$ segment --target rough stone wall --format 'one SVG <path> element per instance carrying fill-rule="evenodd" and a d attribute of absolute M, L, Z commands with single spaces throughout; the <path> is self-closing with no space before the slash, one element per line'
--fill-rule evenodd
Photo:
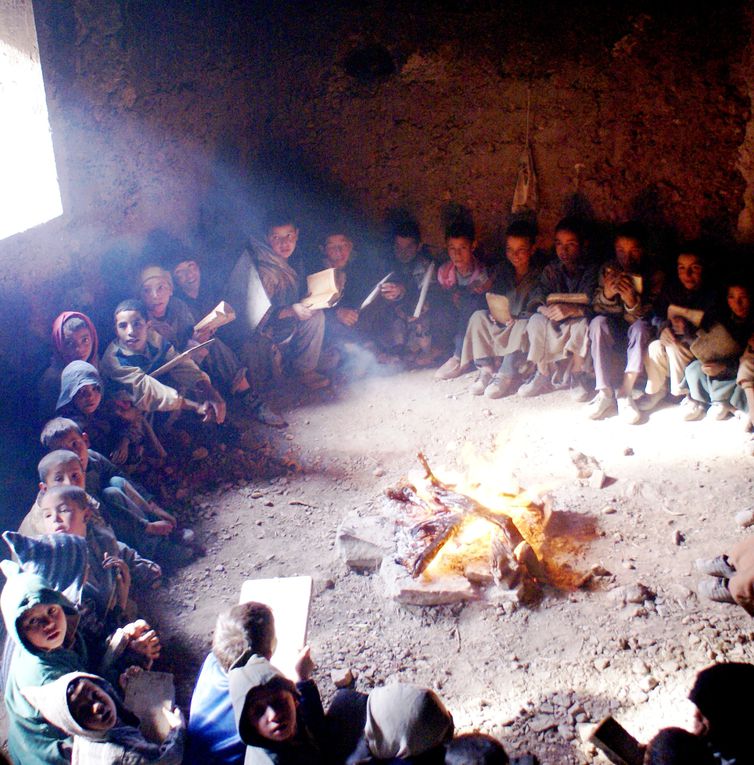
<path fill-rule="evenodd" d="M 746 65 L 751 25 L 742 3 L 710 4 L 690 14 L 687 5 L 622 2 L 581 7 L 580 14 L 563 3 L 434 2 L 366 2 L 354 10 L 344 3 L 237 2 L 36 0 L 35 11 L 65 211 L 61 219 L 0 242 L 0 296 L 4 298 L 0 351 L 12 346 L 30 315 L 35 335 L 46 337 L 51 317 L 64 307 L 66 290 L 83 285 L 95 304 L 103 292 L 99 263 L 119 247 L 126 259 L 139 250 L 148 230 L 158 226 L 185 238 L 198 229 L 236 233 L 257 220 L 260 209 L 273 199 L 293 200 L 309 211 L 303 221 L 310 229 L 340 205 L 375 227 L 390 207 L 405 206 L 416 214 L 432 243 L 441 244 L 440 208 L 450 200 L 472 209 L 482 241 L 495 245 L 509 213 L 518 158 L 525 141 L 527 101 L 531 102 L 530 133 L 540 189 L 540 223 L 545 236 L 574 199 L 600 219 L 619 220 L 634 216 L 689 237 L 706 231 L 732 236 L 751 193 L 749 107 L 754 78 Z M 24 323 L 14 322 L 8 307 L 23 307 Z M 742 229 L 752 228 L 744 211 Z"/>

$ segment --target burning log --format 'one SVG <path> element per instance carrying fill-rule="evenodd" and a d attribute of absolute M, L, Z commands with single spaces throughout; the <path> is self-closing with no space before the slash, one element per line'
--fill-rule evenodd
<path fill-rule="evenodd" d="M 432 471 L 425 456 L 420 452 L 418 458 L 426 473 L 428 497 L 421 496 L 413 485 L 405 483 L 387 490 L 387 496 L 394 500 L 418 506 L 429 514 L 428 518 L 414 525 L 410 530 L 412 537 L 428 541 L 412 562 L 405 562 L 413 578 L 420 576 L 437 556 L 446 543 L 456 535 L 469 517 L 483 518 L 495 527 L 490 556 L 491 573 L 496 581 L 511 588 L 518 586 L 526 576 L 540 581 L 545 578 L 544 569 L 512 519 L 506 514 L 494 512 L 466 494 L 455 491 L 453 487 L 441 481 Z"/>

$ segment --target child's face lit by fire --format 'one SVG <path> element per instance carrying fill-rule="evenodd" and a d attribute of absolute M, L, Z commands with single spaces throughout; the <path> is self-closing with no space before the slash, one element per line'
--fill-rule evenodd
<path fill-rule="evenodd" d="M 148 323 L 142 315 L 137 311 L 128 310 L 119 312 L 115 318 L 115 327 L 118 340 L 122 347 L 128 350 L 136 353 L 141 352 L 145 349 L 147 343 Z"/>
<path fill-rule="evenodd" d="M 353 243 L 347 236 L 340 234 L 327 236 L 324 246 L 324 252 L 329 266 L 338 269 L 342 269 L 346 267 L 350 258 L 353 248 Z"/>
<path fill-rule="evenodd" d="M 748 318 L 750 311 L 751 304 L 749 292 L 745 287 L 739 286 L 730 286 L 727 291 L 727 300 L 728 306 L 734 317 L 740 320 L 744 320 Z"/>
<path fill-rule="evenodd" d="M 643 249 L 637 240 L 629 237 L 618 237 L 615 241 L 615 252 L 617 260 L 623 270 L 630 273 L 636 273 L 640 268 L 643 257 Z"/>
<path fill-rule="evenodd" d="M 555 246 L 556 256 L 566 269 L 573 269 L 580 262 L 582 255 L 582 244 L 578 235 L 574 232 L 567 230 L 561 230 L 556 232 L 555 237 Z"/>
<path fill-rule="evenodd" d="M 692 291 L 696 291 L 700 289 L 702 285 L 703 275 L 703 268 L 702 264 L 697 256 L 693 254 L 680 254 L 677 260 L 677 272 L 679 280 L 685 289 Z"/>
<path fill-rule="evenodd" d="M 506 257 L 511 264 L 518 273 L 527 273 L 531 257 L 534 251 L 534 243 L 525 237 L 508 236 L 506 240 L 506 245 L 505 249 Z"/>
<path fill-rule="evenodd" d="M 393 248 L 394 255 L 399 262 L 407 264 L 413 261 L 418 254 L 420 245 L 419 241 L 412 237 L 407 237 L 396 235 L 394 239 Z"/>

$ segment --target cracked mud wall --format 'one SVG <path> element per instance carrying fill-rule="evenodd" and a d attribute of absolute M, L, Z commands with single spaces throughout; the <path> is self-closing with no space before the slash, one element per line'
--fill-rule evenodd
<path fill-rule="evenodd" d="M 712 233 L 717 238 L 752 237 L 754 169 L 751 159 L 751 15 L 743 3 L 709 4 L 691 15 L 686 5 L 627 2 L 571 10 L 558 3 L 435 2 L 365 3 L 355 10 L 344 3 L 116 2 L 39 0 L 34 6 L 65 211 L 63 218 L 0 242 L 2 313 L 0 351 L 15 364 L 19 351 L 8 352 L 31 319 L 31 335 L 46 338 L 50 319 L 71 300 L 93 304 L 106 316 L 101 262 L 128 264 L 154 226 L 186 238 L 200 229 L 232 239 L 228 252 L 271 200 L 290 200 L 312 211 L 303 222 L 309 231 L 335 208 L 346 209 L 373 230 L 390 207 L 405 206 L 416 214 L 431 243 L 441 244 L 440 208 L 450 200 L 472 208 L 483 243 L 497 244 L 509 213 L 518 157 L 524 145 L 530 99 L 530 135 L 539 184 L 543 242 L 562 213 L 576 204 L 603 221 L 638 217 L 678 238 Z"/>

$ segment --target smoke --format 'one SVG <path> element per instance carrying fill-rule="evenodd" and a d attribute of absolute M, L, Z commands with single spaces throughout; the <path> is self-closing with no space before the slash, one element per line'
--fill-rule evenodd
<path fill-rule="evenodd" d="M 352 342 L 347 342 L 342 345 L 343 354 L 339 370 L 344 380 L 347 384 L 371 377 L 381 377 L 390 376 L 403 370 L 404 366 L 400 361 L 393 357 L 381 361 L 373 351 L 362 345 Z"/>

